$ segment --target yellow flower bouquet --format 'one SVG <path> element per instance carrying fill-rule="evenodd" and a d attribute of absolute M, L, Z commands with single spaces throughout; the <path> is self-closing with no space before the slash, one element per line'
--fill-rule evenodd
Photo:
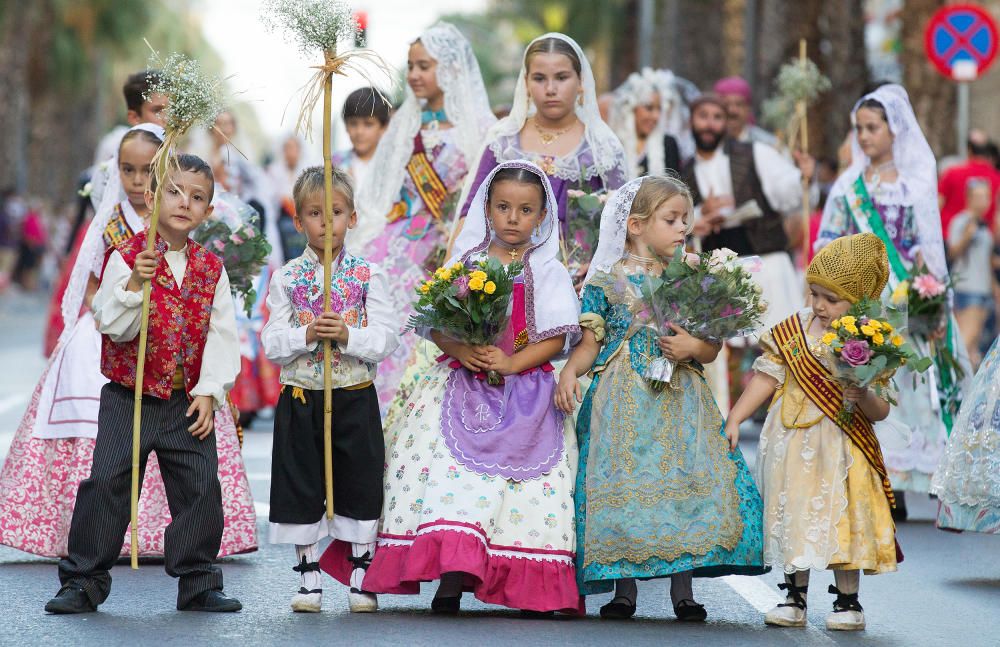
<path fill-rule="evenodd" d="M 522 263 L 512 263 L 505 266 L 496 259 L 490 258 L 467 265 L 459 262 L 437 268 L 431 277 L 416 288 L 418 298 L 415 304 L 415 314 L 409 318 L 408 329 L 426 328 L 438 331 L 461 342 L 473 345 L 489 345 L 495 343 L 507 326 L 511 298 L 515 278 L 522 272 Z M 492 386 L 502 384 L 501 376 L 491 371 L 487 379 Z"/>

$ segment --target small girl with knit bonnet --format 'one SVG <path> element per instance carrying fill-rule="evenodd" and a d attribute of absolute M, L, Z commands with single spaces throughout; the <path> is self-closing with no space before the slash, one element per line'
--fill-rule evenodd
<path fill-rule="evenodd" d="M 831 322 L 845 315 L 852 304 L 864 298 L 878 299 L 888 279 L 888 260 L 884 243 L 870 232 L 835 239 L 816 255 L 806 273 L 813 306 L 794 314 L 761 336 L 763 355 L 754 362 L 754 375 L 727 419 L 727 435 L 738 435 L 739 425 L 767 400 L 774 397 L 760 437 L 756 475 L 764 501 L 764 563 L 784 570 L 786 581 L 778 586 L 787 592 L 787 599 L 766 614 L 766 625 L 805 627 L 809 570 L 833 569 L 836 584 L 828 590 L 837 596 L 825 623 L 829 630 L 857 630 L 865 628 L 864 612 L 858 600 L 860 573 L 875 574 L 897 570 L 897 546 L 891 513 L 892 493 L 873 424 L 887 417 L 891 405 L 869 388 L 842 388 L 832 377 L 833 358 L 821 337 L 832 331 Z M 857 406 L 851 422 L 842 425 L 835 413 L 845 401 Z"/>

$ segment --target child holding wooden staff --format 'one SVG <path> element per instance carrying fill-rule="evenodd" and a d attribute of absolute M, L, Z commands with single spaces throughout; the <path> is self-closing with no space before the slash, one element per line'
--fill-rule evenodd
<path fill-rule="evenodd" d="M 121 551 L 121 539 L 129 524 L 130 475 L 139 335 L 144 283 L 150 282 L 148 341 L 142 385 L 142 422 L 139 435 L 140 472 L 144 471 L 149 452 L 157 454 L 173 518 L 165 533 L 165 566 L 168 574 L 178 579 L 178 610 L 238 612 L 241 602 L 224 594 L 222 572 L 213 562 L 222 542 L 223 514 L 212 410 L 224 405 L 226 391 L 234 384 L 240 365 L 234 306 L 223 262 L 187 236 L 210 215 L 215 181 L 210 167 L 197 156 L 183 154 L 167 159 L 154 248 L 147 251 L 147 231 L 138 234 L 106 254 L 100 285 L 91 305 L 102 338 L 101 369 L 110 382 L 102 388 L 97 437 L 90 477 L 81 483 L 69 536 L 68 557 L 59 563 L 61 590 L 45 607 L 46 611 L 57 614 L 92 612 L 110 595 L 110 571 Z M 151 206 L 157 189 L 155 177 L 145 199 Z"/>
<path fill-rule="evenodd" d="M 271 316 L 261 335 L 266 357 L 282 365 L 280 379 L 282 387 L 275 413 L 270 502 L 270 542 L 296 544 L 296 570 L 301 575 L 301 586 L 290 602 L 294 612 L 320 612 L 322 592 L 318 560 L 320 539 L 333 537 L 349 562 L 349 603 L 351 612 L 377 611 L 376 595 L 363 592 L 362 580 L 374 553 L 383 496 L 384 443 L 377 396 L 373 381 L 378 363 L 398 348 L 401 320 L 390 300 L 388 278 L 379 267 L 344 250 L 344 236 L 356 223 L 353 186 L 348 175 L 338 168 L 332 171 L 332 225 L 328 231 L 324 221 L 324 168 L 319 166 L 304 170 L 293 189 L 296 229 L 306 235 L 309 244 L 301 257 L 291 260 L 272 276 L 266 303 Z M 324 443 L 324 341 L 332 342 L 328 365 L 332 386 L 332 453 L 335 500 L 332 520 L 324 514 L 329 503 L 325 482 Z M 332 238 L 331 307 L 324 308 L 324 238 Z"/>

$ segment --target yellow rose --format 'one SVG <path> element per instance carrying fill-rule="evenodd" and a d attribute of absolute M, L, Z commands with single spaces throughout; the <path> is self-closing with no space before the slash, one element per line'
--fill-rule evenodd
<path fill-rule="evenodd" d="M 887 334 L 889 334 L 893 332 L 894 328 L 887 322 L 881 322 L 881 324 L 883 331 Z"/>
<path fill-rule="evenodd" d="M 420 290 L 421 294 L 427 294 L 430 290 L 430 285 L 425 283 L 425 284 L 421 285 Z"/>
<path fill-rule="evenodd" d="M 486 294 L 491 295 L 496 291 L 496 285 L 493 281 L 489 281 L 485 283 L 483 290 Z"/>
<path fill-rule="evenodd" d="M 863 325 L 859 328 L 864 335 L 871 337 L 875 335 L 876 331 L 874 328 L 869 325 Z"/>
<path fill-rule="evenodd" d="M 456 272 L 460 272 L 463 268 L 463 264 L 460 262 L 456 262 L 451 267 L 452 271 Z"/>
<path fill-rule="evenodd" d="M 882 333 L 877 332 L 872 336 L 872 340 L 874 344 L 879 345 L 883 344 L 886 341 Z"/>
<path fill-rule="evenodd" d="M 838 338 L 838 334 L 831 332 L 827 332 L 829 333 L 824 334 L 822 338 L 822 342 L 827 345 L 829 345 Z"/>
<path fill-rule="evenodd" d="M 841 324 L 841 323 L 840 319 L 836 319 L 831 322 L 831 327 L 835 330 L 840 328 Z"/>
<path fill-rule="evenodd" d="M 856 324 L 856 318 L 850 315 L 846 315 L 840 318 L 840 322 L 845 326 L 852 326 Z"/>
<path fill-rule="evenodd" d="M 882 330 L 883 326 L 883 323 L 875 319 L 871 319 L 868 324 L 873 330 L 878 331 Z"/>
<path fill-rule="evenodd" d="M 484 289 L 485 283 L 484 281 L 478 278 L 472 278 L 469 282 L 469 289 L 473 291 L 479 291 Z"/>
<path fill-rule="evenodd" d="M 444 269 L 441 276 L 439 278 L 444 281 L 450 281 L 452 277 L 452 273 L 450 269 Z"/>
<path fill-rule="evenodd" d="M 907 301 L 909 289 L 909 281 L 904 281 L 899 283 L 896 289 L 892 292 L 891 299 L 893 303 L 899 304 Z"/>
<path fill-rule="evenodd" d="M 857 327 L 853 324 L 846 324 L 846 322 L 844 326 L 846 331 L 852 335 L 858 335 L 859 331 Z"/>
<path fill-rule="evenodd" d="M 893 345 L 898 347 L 902 345 L 904 343 L 904 339 L 900 336 L 898 335 L 894 335 L 891 340 L 891 341 Z"/>
<path fill-rule="evenodd" d="M 478 280 L 484 282 L 487 280 L 488 276 L 483 270 L 477 270 L 472 272 L 469 276 L 470 280 Z"/>

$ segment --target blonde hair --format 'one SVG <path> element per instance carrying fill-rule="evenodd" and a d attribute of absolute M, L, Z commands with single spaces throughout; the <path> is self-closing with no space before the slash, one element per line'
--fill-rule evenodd
<path fill-rule="evenodd" d="M 685 212 L 687 216 L 686 233 L 690 234 L 693 227 L 693 201 L 690 190 L 682 180 L 674 175 L 654 175 L 644 178 L 634 198 L 628 218 L 644 222 L 648 220 L 659 207 L 672 198 L 679 196 L 683 197 L 686 203 Z"/>
<path fill-rule="evenodd" d="M 297 179 L 293 188 L 293 198 L 296 214 L 301 213 L 302 205 L 308 196 L 324 191 L 324 169 L 322 165 L 305 168 Z M 332 171 L 332 186 L 333 190 L 342 194 L 346 200 L 351 211 L 355 211 L 353 181 L 347 173 L 340 168 L 334 167 Z"/>

